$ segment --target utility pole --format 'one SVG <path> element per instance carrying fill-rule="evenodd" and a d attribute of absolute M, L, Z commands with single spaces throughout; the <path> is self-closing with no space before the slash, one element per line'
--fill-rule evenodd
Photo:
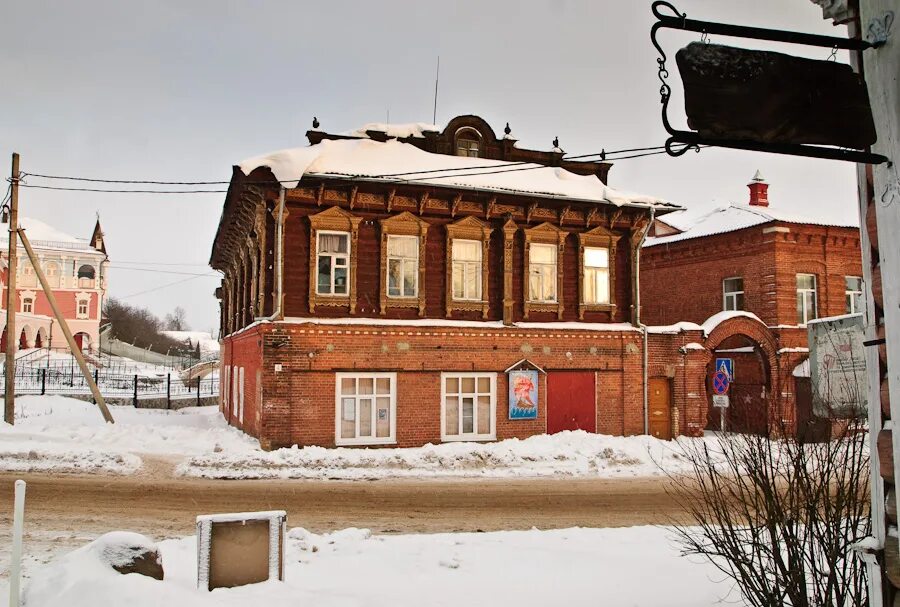
<path fill-rule="evenodd" d="M 7 278 L 6 327 L 5 395 L 4 420 L 9 424 L 14 424 L 15 370 L 15 355 L 18 342 L 15 331 L 16 289 L 17 260 L 16 256 L 18 235 L 19 153 L 12 153 L 11 193 L 8 222 L 9 231 L 8 268 Z"/>

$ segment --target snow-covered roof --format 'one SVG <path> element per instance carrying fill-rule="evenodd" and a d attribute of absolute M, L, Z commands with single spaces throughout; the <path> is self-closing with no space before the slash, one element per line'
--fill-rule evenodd
<path fill-rule="evenodd" d="M 820 216 L 808 216 L 787 212 L 775 208 L 733 203 L 726 206 L 718 207 L 694 220 L 682 220 L 674 215 L 667 215 L 665 223 L 682 231 L 680 233 L 656 237 L 647 237 L 643 247 L 648 247 L 702 237 L 731 232 L 772 222 L 858 228 L 858 221 L 831 219 Z"/>
<path fill-rule="evenodd" d="M 75 250 L 80 250 L 97 252 L 86 239 L 75 237 L 34 218 L 19 216 L 19 225 L 25 229 L 26 236 L 35 248 Z M 9 243 L 8 223 L 0 223 L 0 243 Z"/>
<path fill-rule="evenodd" d="M 368 123 L 359 128 L 341 133 L 341 135 L 353 137 L 360 137 L 364 138 L 368 137 L 367 131 L 373 131 L 384 132 L 389 137 L 399 138 L 412 137 L 423 137 L 425 131 L 441 132 L 444 128 L 434 124 L 419 122 L 412 123 Z"/>
<path fill-rule="evenodd" d="M 287 187 L 295 188 L 303 176 L 336 177 L 354 178 L 369 181 L 415 183 L 489 191 L 505 192 L 617 205 L 654 206 L 669 209 L 680 209 L 677 205 L 652 196 L 625 192 L 608 187 L 595 175 L 582 176 L 558 167 L 535 165 L 535 169 L 523 170 L 527 165 L 495 160 L 454 156 L 425 152 L 414 146 L 394 140 L 381 142 L 365 139 L 348 140 L 324 140 L 312 146 L 278 151 L 242 161 L 238 166 L 246 176 L 259 167 L 269 167 L 275 177 Z"/>

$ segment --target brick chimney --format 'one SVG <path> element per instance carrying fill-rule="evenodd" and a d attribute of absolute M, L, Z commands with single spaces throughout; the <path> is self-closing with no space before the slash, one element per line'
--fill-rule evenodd
<path fill-rule="evenodd" d="M 750 197 L 749 204 L 753 206 L 769 207 L 767 191 L 769 184 L 767 184 L 758 169 L 748 186 L 750 190 Z"/>

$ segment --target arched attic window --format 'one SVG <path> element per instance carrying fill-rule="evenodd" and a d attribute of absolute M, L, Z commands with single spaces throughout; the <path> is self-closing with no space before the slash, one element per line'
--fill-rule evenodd
<path fill-rule="evenodd" d="M 469 127 L 462 127 L 456 133 L 456 155 L 466 157 L 480 157 L 482 149 L 482 136 L 476 129 Z"/>
<path fill-rule="evenodd" d="M 95 270 L 93 266 L 86 264 L 79 267 L 77 274 L 79 287 L 92 287 L 95 276 Z"/>

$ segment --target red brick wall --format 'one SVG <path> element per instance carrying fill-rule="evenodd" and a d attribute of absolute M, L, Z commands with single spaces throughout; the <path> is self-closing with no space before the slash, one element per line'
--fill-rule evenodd
<path fill-rule="evenodd" d="M 254 436 L 259 436 L 262 425 L 262 411 L 260 400 L 260 387 L 257 381 L 257 373 L 262 367 L 262 342 L 263 332 L 258 325 L 228 338 L 224 341 L 221 356 L 222 368 L 220 372 L 220 409 L 228 422 Z M 234 408 L 235 384 L 234 377 L 240 368 L 244 368 L 243 399 L 243 423 Z"/>
<path fill-rule="evenodd" d="M 643 248 L 641 255 L 641 297 L 644 323 L 662 325 L 683 321 L 702 322 L 723 309 L 722 282 L 726 277 L 740 276 L 744 279 L 745 309 L 756 314 L 769 326 L 797 324 L 796 299 L 796 273 L 811 273 L 817 275 L 819 317 L 845 314 L 844 277 L 862 275 L 858 229 L 790 224 L 767 224 L 733 232 Z M 763 231 L 774 227 L 791 231 Z"/>
<path fill-rule="evenodd" d="M 723 309 L 722 281 L 726 278 L 740 276 L 744 279 L 745 307 L 756 314 L 768 324 L 776 324 L 776 310 L 769 294 L 772 290 L 775 277 L 775 256 L 770 237 L 764 237 L 759 227 L 736 232 L 646 247 L 641 252 L 641 297 L 643 322 L 652 325 L 666 325 L 684 321 L 700 323 Z"/>
<path fill-rule="evenodd" d="M 637 434 L 643 432 L 642 339 L 638 331 L 552 331 L 499 328 L 413 327 L 264 323 L 224 340 L 223 365 L 245 366 L 245 431 L 260 438 L 264 448 L 293 445 L 335 445 L 335 373 L 343 371 L 388 371 L 397 372 L 397 446 L 414 446 L 441 441 L 441 371 L 475 371 L 496 372 L 496 438 L 526 437 L 546 431 L 546 378 L 542 375 L 539 384 L 539 414 L 536 420 L 509 420 L 505 369 L 524 358 L 547 370 L 589 370 L 597 373 L 597 431 L 612 434 Z M 262 408 L 257 407 L 255 371 L 260 368 L 263 383 Z M 275 371 L 276 363 L 282 365 L 280 373 Z M 239 424 L 226 412 L 232 424 Z"/>

